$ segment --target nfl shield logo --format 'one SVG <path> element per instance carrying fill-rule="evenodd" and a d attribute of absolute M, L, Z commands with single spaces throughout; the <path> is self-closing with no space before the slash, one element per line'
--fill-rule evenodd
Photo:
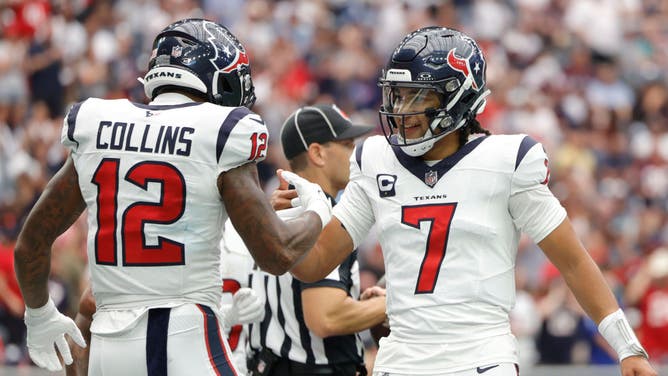
<path fill-rule="evenodd" d="M 180 46 L 173 46 L 172 48 L 171 55 L 172 57 L 177 58 L 181 56 L 182 54 L 182 47 Z"/>
<path fill-rule="evenodd" d="M 266 367 L 266 364 L 264 360 L 259 360 L 259 362 L 257 366 L 257 371 L 261 374 L 263 373 Z"/>
<path fill-rule="evenodd" d="M 424 180 L 427 185 L 431 187 L 432 187 L 437 183 L 438 179 L 438 174 L 436 171 L 430 170 L 425 174 L 425 178 Z"/>

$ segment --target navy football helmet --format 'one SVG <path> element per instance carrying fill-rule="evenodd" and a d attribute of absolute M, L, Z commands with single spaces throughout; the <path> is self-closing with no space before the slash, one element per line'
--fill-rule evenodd
<path fill-rule="evenodd" d="M 379 85 L 382 89 L 383 104 L 379 112 L 381 127 L 389 143 L 398 146 L 410 156 L 421 156 L 432 148 L 435 143 L 446 135 L 466 125 L 485 109 L 486 97 L 490 92 L 486 89 L 485 76 L 486 66 L 482 51 L 474 40 L 463 33 L 453 29 L 442 27 L 425 27 L 408 34 L 394 51 L 379 80 Z M 421 138 L 406 138 L 404 126 L 407 117 L 425 115 L 429 122 L 429 128 Z M 421 102 L 430 104 L 420 106 Z"/>
<path fill-rule="evenodd" d="M 243 45 L 227 28 L 217 23 L 202 19 L 185 19 L 171 24 L 161 31 L 155 38 L 147 73 L 143 79 L 145 93 L 151 100 L 160 92 L 159 88 L 172 86 L 194 90 L 205 95 L 210 103 L 234 107 L 240 106 L 251 108 L 255 101 L 254 87 L 251 78 L 249 60 Z"/>

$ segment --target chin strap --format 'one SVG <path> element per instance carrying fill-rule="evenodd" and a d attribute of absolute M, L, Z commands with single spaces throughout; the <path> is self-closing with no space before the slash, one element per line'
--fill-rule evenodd
<path fill-rule="evenodd" d="M 418 139 L 412 139 L 404 140 L 401 136 L 397 135 L 398 141 L 403 141 L 411 143 L 410 145 L 399 145 L 402 151 L 406 154 L 412 157 L 418 157 L 423 155 L 433 148 L 435 143 L 440 140 L 448 134 L 452 132 L 445 132 L 434 137 L 430 138 L 433 134 L 430 128 L 425 133 L 420 139 L 426 139 L 425 141 L 421 141 Z"/>

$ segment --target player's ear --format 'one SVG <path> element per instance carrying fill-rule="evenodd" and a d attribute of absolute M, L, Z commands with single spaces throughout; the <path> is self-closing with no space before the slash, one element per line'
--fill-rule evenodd
<path fill-rule="evenodd" d="M 322 144 L 314 142 L 309 145 L 309 147 L 307 151 L 308 157 L 309 162 L 317 167 L 321 167 L 325 165 L 325 161 L 326 149 Z"/>

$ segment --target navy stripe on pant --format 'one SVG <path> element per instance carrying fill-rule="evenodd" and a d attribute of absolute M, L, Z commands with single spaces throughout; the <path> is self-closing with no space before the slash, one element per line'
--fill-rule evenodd
<path fill-rule="evenodd" d="M 167 342 L 170 308 L 154 308 L 149 310 L 147 329 L 146 350 L 146 355 L 147 371 L 149 376 L 167 376 Z"/>
<path fill-rule="evenodd" d="M 204 318 L 207 350 L 208 350 L 211 363 L 218 376 L 236 376 L 236 373 L 226 352 L 225 349 L 222 338 L 222 334 L 219 329 L 218 319 L 210 307 L 198 304 L 199 309 L 202 311 Z"/>

